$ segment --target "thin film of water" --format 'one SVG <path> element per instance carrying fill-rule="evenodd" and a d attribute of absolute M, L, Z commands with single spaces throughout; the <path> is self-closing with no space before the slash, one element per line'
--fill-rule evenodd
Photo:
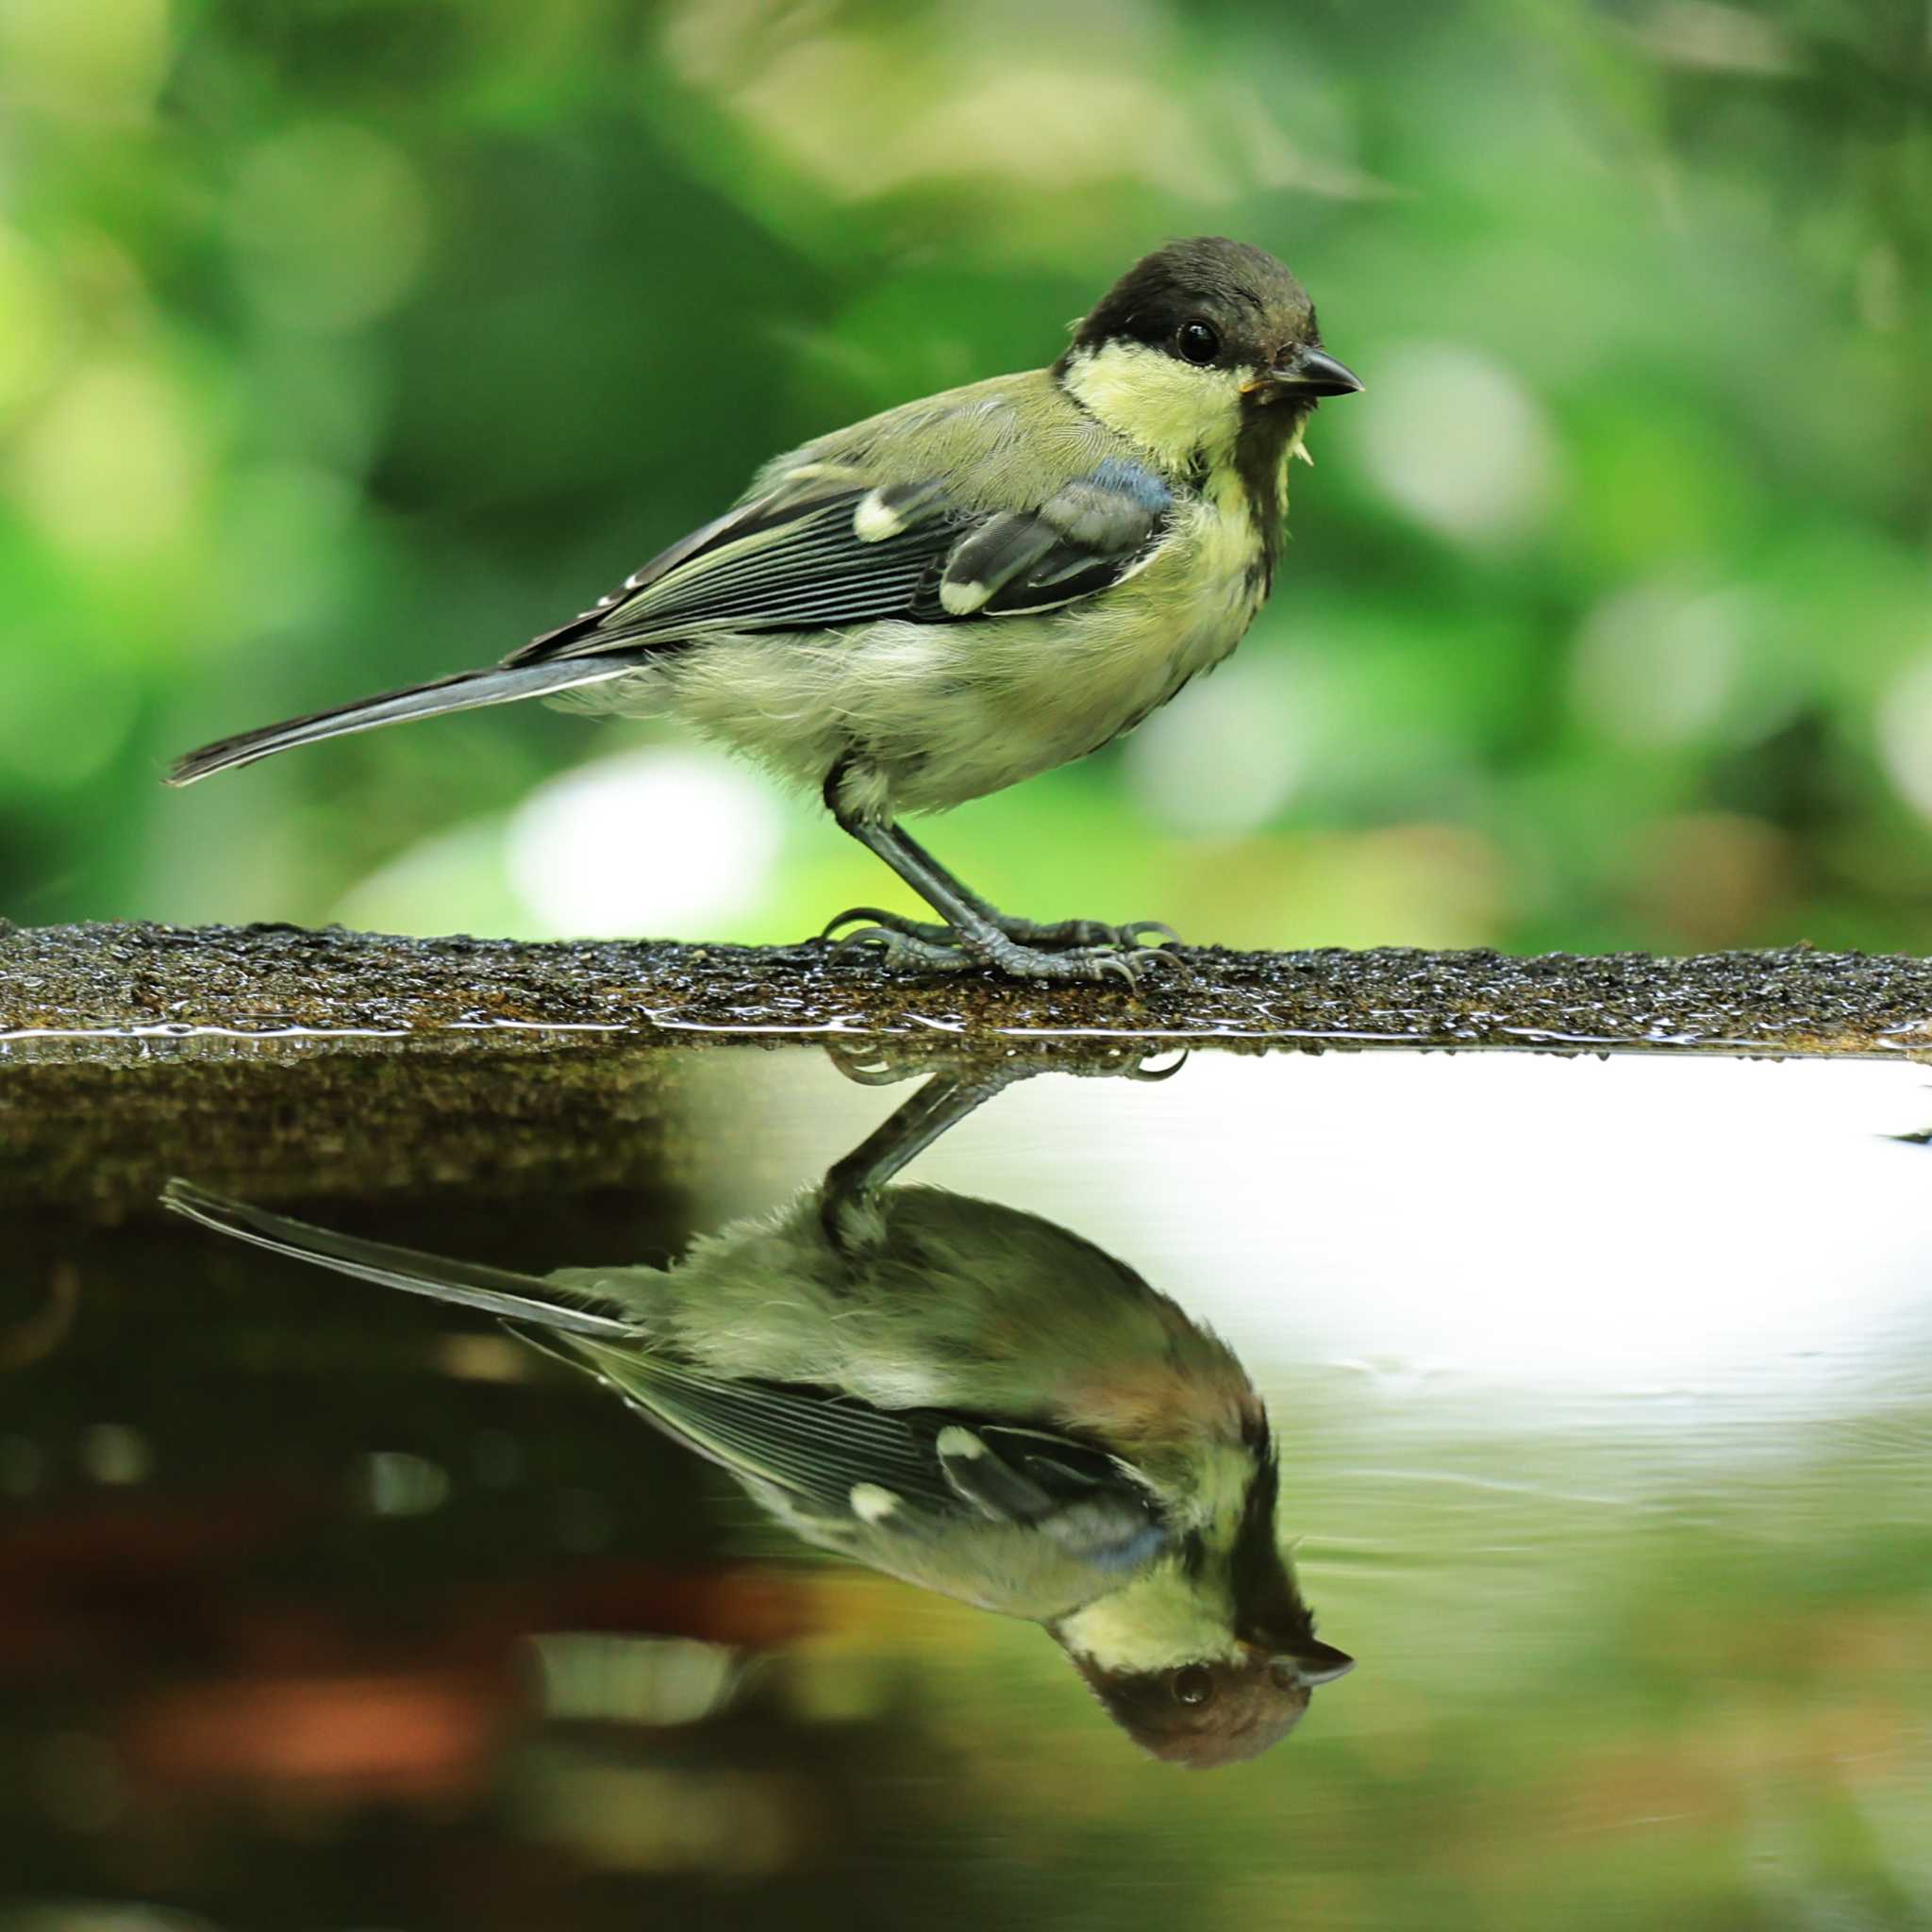
<path fill-rule="evenodd" d="M 597 1054 L 194 1064 L 118 1138 L 84 1067 L 16 1069 L 49 1084 L 43 1143 L 8 1141 L 0 1184 L 13 1235 L 0 1294 L 0 1923 L 23 1927 L 273 1924 L 599 1927 L 698 1907 L 741 1923 L 1297 1925 L 1931 1924 L 1932 1506 L 1931 1076 L 1911 1064 L 1410 1053 L 1137 1058 L 1092 1044 L 1034 1060 L 902 1065 L 802 1045 L 654 1053 L 599 1077 Z M 880 1193 L 943 1224 L 947 1269 L 1008 1272 L 1019 1325 L 1125 1269 L 1176 1303 L 1189 1334 L 1218 1337 L 1266 1404 L 1281 1465 L 1274 1530 L 1324 1642 L 1355 1657 L 1270 1749 L 1208 1771 L 1161 1762 L 1041 1624 L 948 1595 L 944 1553 L 904 1541 L 885 1566 L 788 1514 L 501 1321 L 291 1259 L 158 1206 L 167 1178 L 339 1236 L 584 1286 L 708 1254 L 715 1310 L 754 1352 L 829 1229 L 864 1242 Z M 1171 1391 L 1173 1366 L 1126 1344 L 1097 1379 Z M 931 1248 L 891 1255 L 908 1284 L 939 1276 Z M 1145 1543 L 1106 1542 L 1124 1574 Z"/>

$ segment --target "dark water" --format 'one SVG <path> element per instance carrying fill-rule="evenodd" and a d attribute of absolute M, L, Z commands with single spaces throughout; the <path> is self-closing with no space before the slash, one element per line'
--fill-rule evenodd
<path fill-rule="evenodd" d="M 1153 1761 L 1114 1724 L 1044 1631 L 805 1548 L 730 1479 L 483 1314 L 397 1294 L 241 1244 L 153 1205 L 169 1174 L 352 1234 L 530 1273 L 668 1261 L 814 1187 L 931 1077 L 974 1082 L 983 1067 L 871 1086 L 815 1047 L 678 1054 L 272 1058 L 8 1068 L 0 1175 L 0 1924 L 15 1928 L 317 1926 L 637 1927 L 696 1912 L 707 1925 L 1431 1926 L 1917 1927 L 1932 1922 L 1932 1076 L 1916 1065 L 1414 1054 L 1191 1058 L 1158 1083 L 1046 1058 L 958 1120 L 889 1183 L 959 1195 L 969 1266 L 1027 1214 L 1125 1264 L 1224 1339 L 1267 1403 L 1282 1464 L 1276 1526 L 1324 1638 L 1360 1660 L 1272 1751 L 1212 1772 Z"/>

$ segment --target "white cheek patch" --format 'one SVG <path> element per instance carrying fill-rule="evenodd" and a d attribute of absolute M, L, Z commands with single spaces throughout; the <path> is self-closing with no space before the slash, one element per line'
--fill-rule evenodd
<path fill-rule="evenodd" d="M 1116 341 L 1074 358 L 1065 372 L 1065 387 L 1082 405 L 1113 428 L 1147 447 L 1170 469 L 1184 468 L 1199 452 L 1214 462 L 1230 455 L 1242 420 L 1241 382 L 1252 378 L 1253 371 L 1196 367 L 1147 345 Z"/>
<path fill-rule="evenodd" d="M 1242 1653 L 1234 1630 L 1232 1609 L 1220 1591 L 1191 1582 L 1175 1564 L 1164 1564 L 1149 1575 L 1123 1586 L 1062 1621 L 1058 1633 L 1069 1648 L 1112 1670 L 1151 1673 L 1196 1662 L 1238 1662 Z"/>
<path fill-rule="evenodd" d="M 971 1459 L 986 1455 L 985 1445 L 977 1437 L 964 1427 L 955 1424 L 941 1429 L 937 1437 L 936 1445 L 938 1452 L 942 1457 Z"/>

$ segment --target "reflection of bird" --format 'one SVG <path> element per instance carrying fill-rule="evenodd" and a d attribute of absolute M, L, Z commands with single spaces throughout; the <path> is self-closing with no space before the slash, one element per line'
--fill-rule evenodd
<path fill-rule="evenodd" d="M 1308 295 L 1273 256 L 1224 239 L 1170 244 L 1134 266 L 1087 316 L 1053 367 L 993 379 L 906 405 L 773 459 L 736 508 L 662 552 L 584 614 L 486 668 L 241 734 L 189 754 L 169 774 L 175 785 L 299 744 L 411 718 L 545 694 L 589 710 L 674 714 L 821 793 L 838 819 L 941 915 L 936 927 L 863 908 L 845 915 L 891 963 L 939 970 L 987 962 L 1015 975 L 1091 978 L 1145 965 L 1133 942 L 1152 926 L 1044 925 L 1006 918 L 960 884 L 896 824 L 902 813 L 948 808 L 1090 753 L 1133 726 L 1235 647 L 1269 591 L 1282 540 L 1287 468 L 1318 400 L 1361 387 L 1323 347 Z"/>
<path fill-rule="evenodd" d="M 1111 1713 L 1156 1756 L 1201 1767 L 1256 1755 L 1295 1724 L 1316 1687 L 1349 1670 L 1352 1659 L 1320 1641 L 1274 1539 L 1277 1463 L 1259 1397 L 1229 1350 L 1124 1264 L 1065 1229 L 1024 1212 L 927 1188 L 880 1185 L 993 1090 L 940 1075 L 824 1180 L 779 1211 L 700 1240 L 675 1268 L 563 1269 L 546 1281 L 333 1233 L 173 1182 L 167 1205 L 218 1230 L 377 1282 L 483 1309 L 556 1338 L 563 1355 L 623 1393 L 649 1421 L 729 1471 L 761 1505 L 813 1542 L 971 1604 L 1044 1623 Z"/>

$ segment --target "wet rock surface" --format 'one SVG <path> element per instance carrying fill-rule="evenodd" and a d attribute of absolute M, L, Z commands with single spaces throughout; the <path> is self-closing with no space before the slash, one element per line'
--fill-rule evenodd
<path fill-rule="evenodd" d="M 676 1040 L 849 1036 L 891 1041 L 900 1053 L 1063 1039 L 1133 1039 L 1248 1046 L 1670 1048 L 1800 1054 L 1932 1053 L 1932 963 L 1913 958 L 1791 949 L 1666 959 L 1641 955 L 1509 957 L 1485 951 L 1437 954 L 1405 949 L 1255 954 L 1189 947 L 1178 969 L 1147 974 L 1142 986 L 1022 986 L 985 975 L 900 978 L 822 941 L 782 948 L 645 942 L 527 943 L 458 938 L 425 940 L 276 926 L 197 928 L 105 924 L 0 930 L 0 1052 L 16 1058 L 142 1061 L 173 1041 L 173 1051 L 260 1055 L 281 1041 L 302 1051 L 375 1052 L 431 1043 L 444 1053 L 526 1039 Z"/>

